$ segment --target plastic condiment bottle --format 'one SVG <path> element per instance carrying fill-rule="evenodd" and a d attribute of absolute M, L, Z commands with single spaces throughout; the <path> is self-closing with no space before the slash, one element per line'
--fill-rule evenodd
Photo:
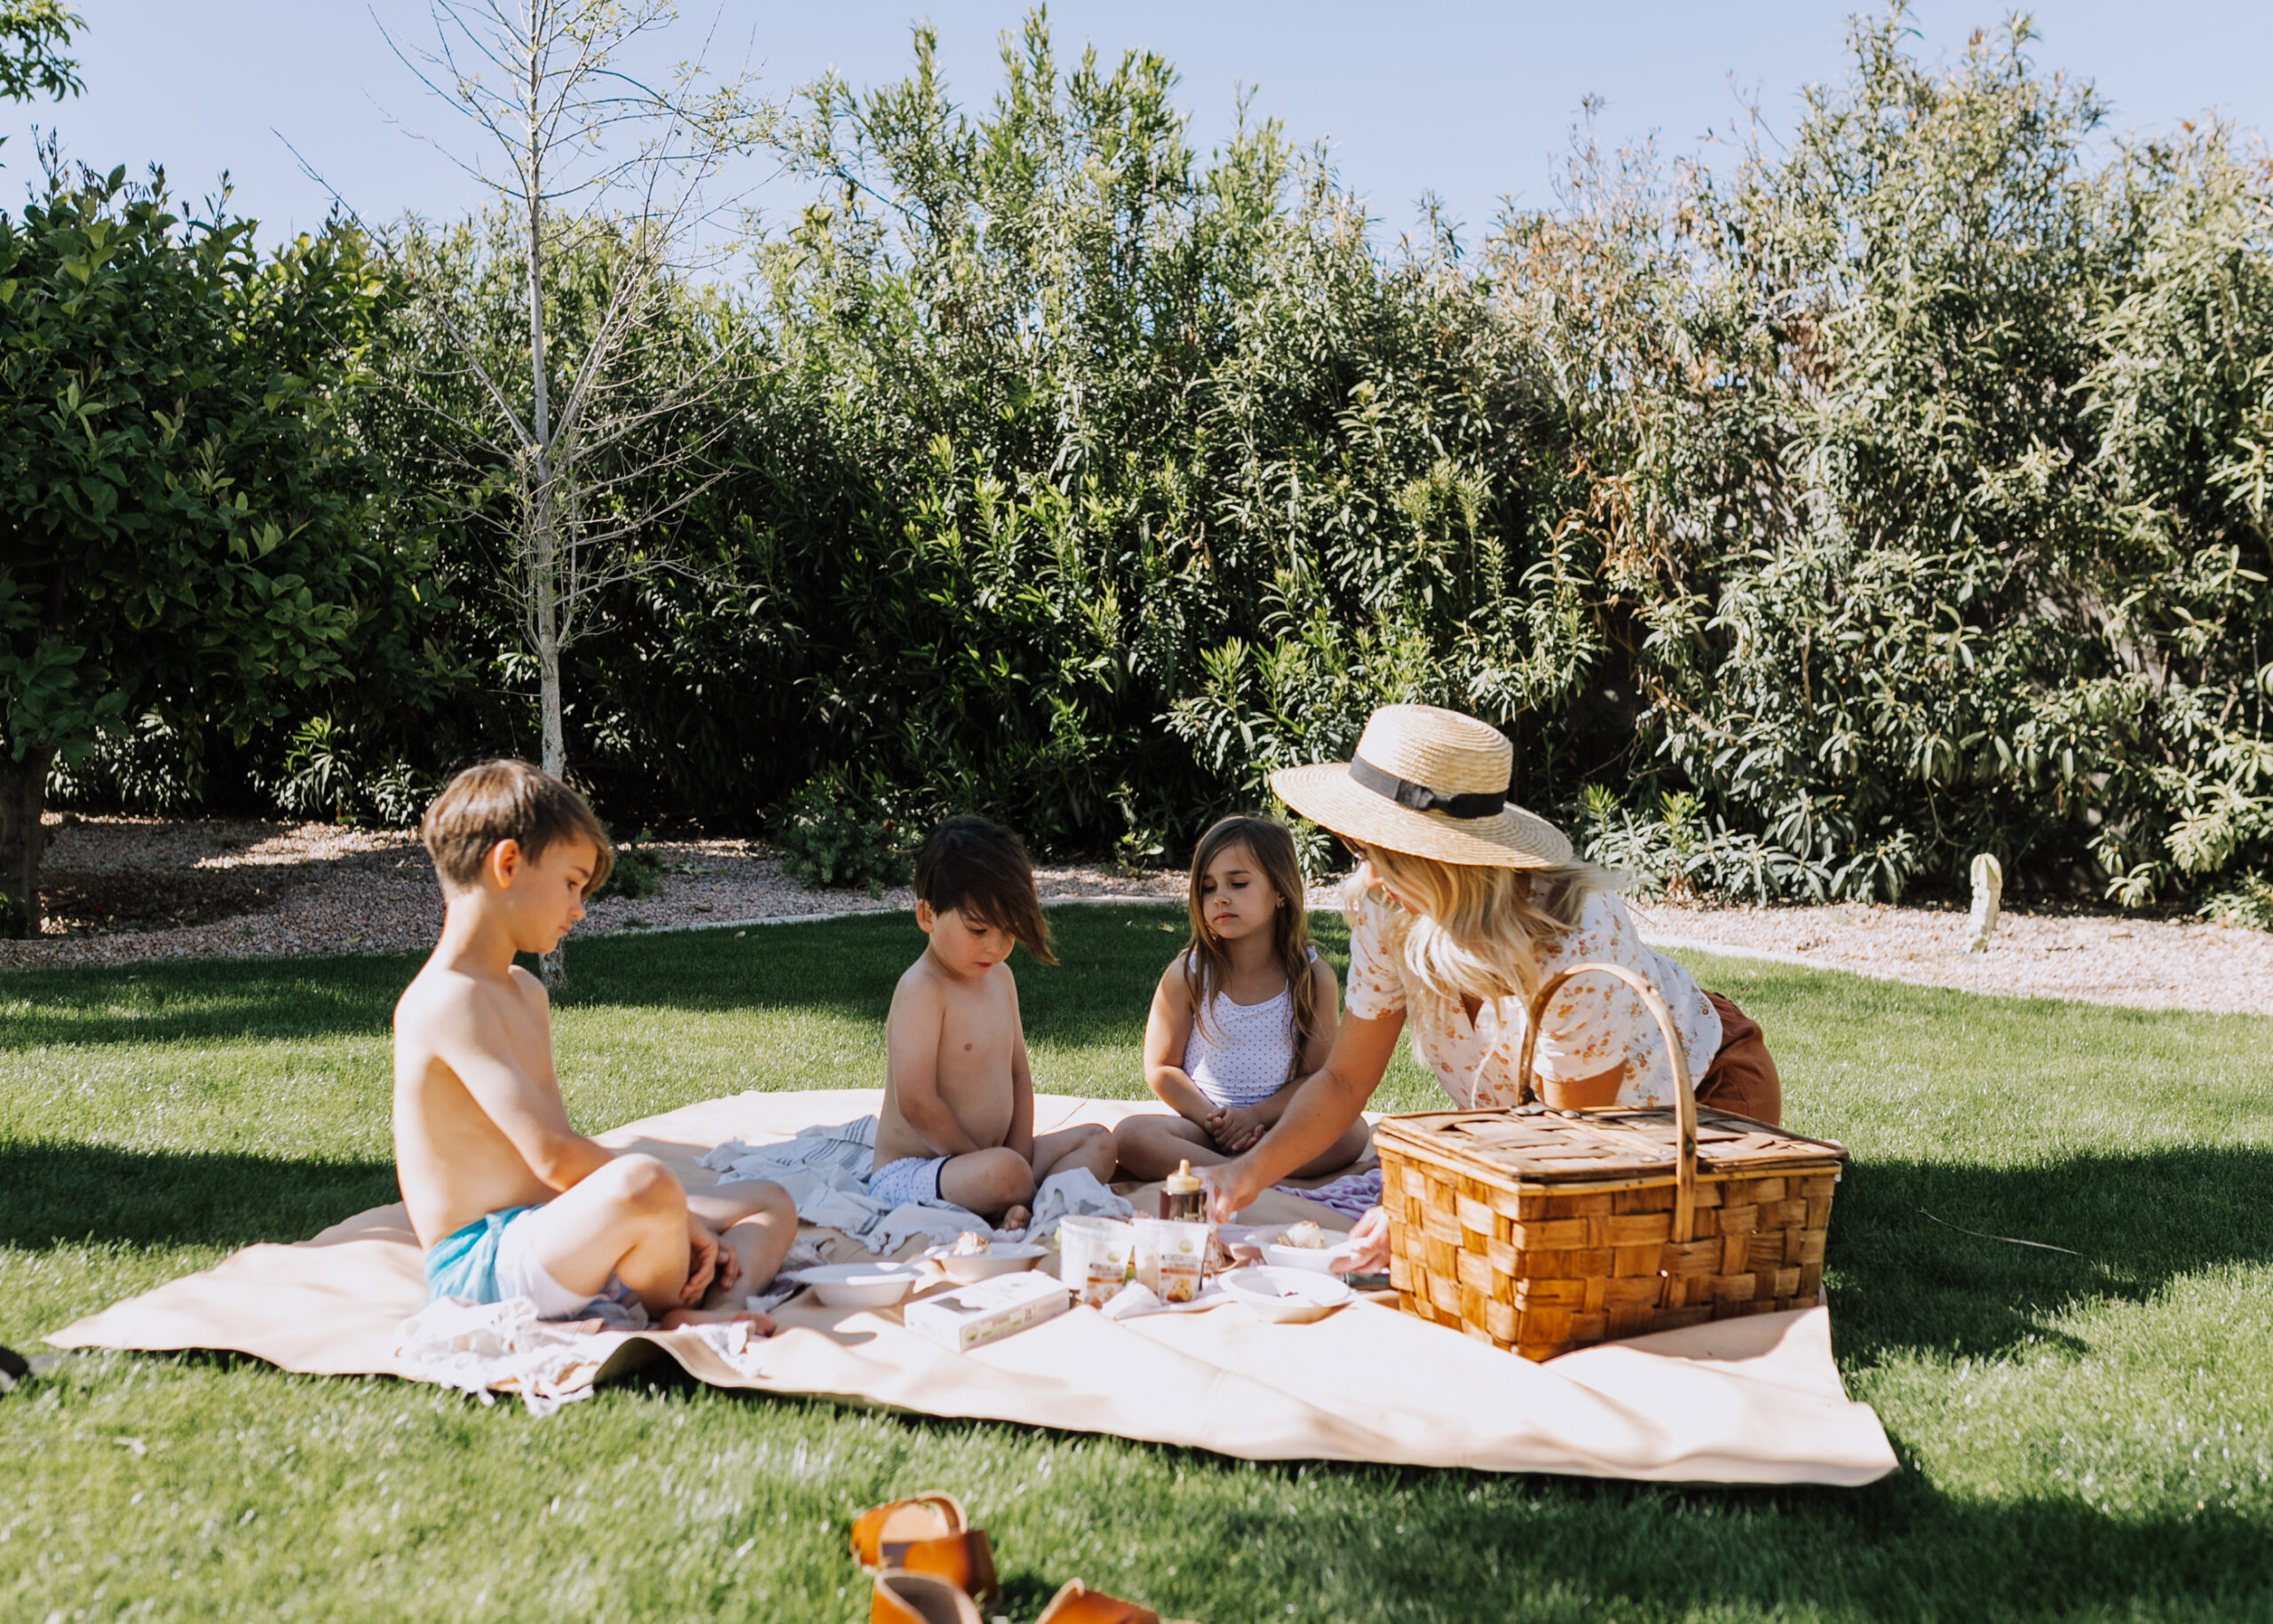
<path fill-rule="evenodd" d="M 1201 1182 L 1192 1171 L 1189 1160 L 1183 1160 L 1177 1171 L 1163 1181 L 1160 1200 L 1160 1216 L 1169 1221 L 1201 1222 L 1205 1220 L 1204 1201 Z"/>

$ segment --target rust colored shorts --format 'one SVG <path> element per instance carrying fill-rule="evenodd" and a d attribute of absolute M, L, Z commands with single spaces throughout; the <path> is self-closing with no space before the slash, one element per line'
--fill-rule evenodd
<path fill-rule="evenodd" d="M 1699 1104 L 1774 1126 L 1780 1125 L 1781 1100 L 1778 1067 L 1767 1048 L 1759 1025 L 1723 995 L 1707 990 L 1705 994 L 1721 1017 L 1723 1030 L 1720 1048 L 1695 1087 Z"/>

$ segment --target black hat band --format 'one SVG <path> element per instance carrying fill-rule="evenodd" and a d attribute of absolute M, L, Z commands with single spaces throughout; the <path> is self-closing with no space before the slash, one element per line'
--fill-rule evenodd
<path fill-rule="evenodd" d="M 1512 781 L 1508 791 L 1445 794 L 1422 784 L 1396 776 L 1355 755 L 1347 768 L 1350 780 L 1404 807 L 1421 812 L 1441 812 L 1456 820 L 1475 820 L 1501 814 L 1513 792 Z"/>

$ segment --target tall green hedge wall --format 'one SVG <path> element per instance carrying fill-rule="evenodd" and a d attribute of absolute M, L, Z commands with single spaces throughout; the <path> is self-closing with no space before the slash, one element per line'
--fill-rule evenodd
<path fill-rule="evenodd" d="M 988 810 L 1049 850 L 1167 852 L 1217 812 L 1258 804 L 1269 768 L 1347 754 L 1371 706 L 1418 699 L 1484 716 L 1516 741 L 1519 796 L 1650 875 L 1739 894 L 1892 897 L 1994 851 L 2023 884 L 2151 903 L 2237 884 L 2273 855 L 2267 447 L 2273 444 L 2273 177 L 2261 151 L 2212 123 L 2137 145 L 2112 140 L 2091 89 L 2036 66 L 2026 28 L 2008 27 L 1930 68 L 1899 14 L 1856 24 L 1845 80 L 1810 94 L 1797 123 L 1709 168 L 1577 142 L 1557 205 L 1461 231 L 1433 216 L 1398 236 L 1267 121 L 1195 153 L 1164 60 L 1060 61 L 1040 20 L 1010 42 L 991 99 L 954 104 L 919 31 L 911 76 L 879 90 L 813 86 L 774 136 L 817 202 L 756 238 L 743 283 L 688 289 L 684 343 L 745 343 L 711 455 L 718 476 L 662 536 L 682 567 L 623 584 L 568 661 L 571 757 L 618 825 L 684 819 L 756 829 L 812 780 L 883 817 Z M 425 682 L 336 689 L 303 722 L 238 745 L 146 732 L 66 788 L 85 800 L 275 796 L 303 809 L 404 816 L 435 775 L 474 753 L 533 747 L 532 683 L 489 532 L 468 514 L 497 496 L 443 455 L 434 412 L 383 379 L 435 351 L 407 300 L 373 361 L 365 432 L 394 471 L 387 523 L 421 607 L 386 633 L 424 650 Z M 421 272 L 512 296 L 511 240 L 477 222 L 410 234 Z"/>

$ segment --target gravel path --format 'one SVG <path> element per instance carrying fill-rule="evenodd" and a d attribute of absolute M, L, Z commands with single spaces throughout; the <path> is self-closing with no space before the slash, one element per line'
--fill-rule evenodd
<path fill-rule="evenodd" d="M 417 949 L 432 945 L 442 912 L 432 867 L 412 832 L 248 821 L 51 817 L 42 894 L 47 915 L 41 938 L 0 943 L 0 965 L 114 963 L 131 961 Z M 665 872 L 654 892 L 639 898 L 608 897 L 592 906 L 576 935 L 710 925 L 815 915 L 912 908 L 909 891 L 812 892 L 783 873 L 779 857 L 762 844 L 737 839 L 653 843 Z M 1131 877 L 1089 867 L 1047 867 L 1036 870 L 1045 900 L 1128 894 L 1180 899 L 1184 877 L 1165 870 Z"/>
<path fill-rule="evenodd" d="M 44 899 L 49 915 L 40 939 L 0 944 L 0 966 L 419 949 L 432 943 L 441 913 L 430 865 L 409 832 L 249 821 L 51 817 Z M 2273 934 L 2201 924 L 2079 914 L 2007 914 L 1987 952 L 1965 955 L 1966 915 L 1960 909 L 1855 905 L 1762 908 L 1634 904 L 1646 937 L 1663 944 L 1745 953 L 1931 986 L 2151 1008 L 2273 1014 Z M 653 895 L 596 903 L 578 935 L 710 925 L 912 907 L 910 893 L 810 892 L 783 874 L 778 856 L 760 842 L 710 840 L 654 844 L 666 872 Z M 1161 869 L 1133 876 L 1095 867 L 1050 867 L 1037 870 L 1045 900 L 1129 895 L 1181 899 L 1183 874 Z M 1332 891 L 1318 891 L 1313 907 L 1336 907 Z"/>
<path fill-rule="evenodd" d="M 2153 921 L 2103 914 L 2006 912 L 1983 953 L 1964 952 L 1969 917 L 1961 909 L 1848 904 L 1801 907 L 1696 907 L 1661 903 L 1633 906 L 1645 938 L 1661 945 L 1725 949 L 1914 983 L 1982 993 L 2057 998 L 2142 1008 L 2273 1014 L 2273 933 L 2197 923 Z"/>

